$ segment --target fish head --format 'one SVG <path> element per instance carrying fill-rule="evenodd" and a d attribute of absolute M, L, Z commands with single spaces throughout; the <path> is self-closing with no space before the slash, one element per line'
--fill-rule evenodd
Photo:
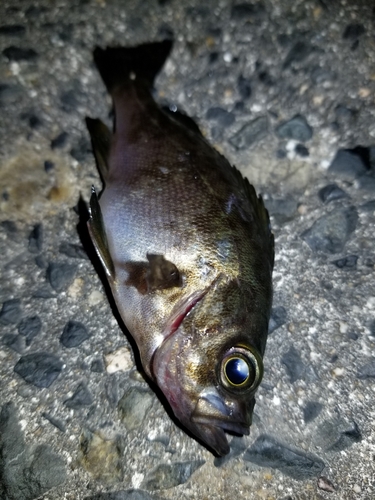
<path fill-rule="evenodd" d="M 229 453 L 229 446 L 225 431 L 236 434 L 249 434 L 255 400 L 255 393 L 261 381 L 263 373 L 263 365 L 262 358 L 265 342 L 252 342 L 252 327 L 260 328 L 264 331 L 257 331 L 257 338 L 266 337 L 268 318 L 264 318 L 264 324 L 260 325 L 251 314 L 245 314 L 234 311 L 229 317 L 226 311 L 234 303 L 230 299 L 230 292 L 224 299 L 225 293 L 221 294 L 222 304 L 217 294 L 213 293 L 205 296 L 186 313 L 189 308 L 181 309 L 180 322 L 172 327 L 170 333 L 156 351 L 152 363 L 152 372 L 158 384 L 180 422 L 196 437 L 220 456 Z"/>

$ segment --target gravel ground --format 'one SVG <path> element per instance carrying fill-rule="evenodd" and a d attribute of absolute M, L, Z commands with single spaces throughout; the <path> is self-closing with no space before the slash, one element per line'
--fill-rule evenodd
<path fill-rule="evenodd" d="M 1 500 L 64 499 L 119 500 L 176 499 L 364 499 L 373 499 L 375 492 L 375 311 L 375 69 L 375 9 L 371 1 L 329 0 L 261 0 L 257 2 L 150 0 L 40 0 L 2 0 L 0 6 L 0 252 L 1 256 L 0 323 L 0 494 Z M 91 59 L 94 45 L 131 45 L 175 36 L 173 52 L 156 83 L 156 97 L 161 103 L 176 106 L 194 118 L 208 139 L 249 178 L 266 200 L 276 241 L 273 307 L 263 380 L 258 393 L 251 436 L 232 439 L 230 455 L 219 460 L 176 425 L 138 369 L 139 365 L 109 297 L 81 223 L 92 184 L 101 187 L 84 121 L 85 115 L 109 120 L 110 101 Z"/>

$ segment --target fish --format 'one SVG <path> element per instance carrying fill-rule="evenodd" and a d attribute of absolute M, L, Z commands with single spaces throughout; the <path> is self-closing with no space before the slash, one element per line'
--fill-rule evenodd
<path fill-rule="evenodd" d="M 255 394 L 263 376 L 263 363 L 272 299 L 272 272 L 274 260 L 274 241 L 268 213 L 262 200 L 248 180 L 207 141 L 194 120 L 182 112 L 173 112 L 160 106 L 153 97 L 154 80 L 169 56 L 174 42 L 166 40 L 130 47 L 95 47 L 94 62 L 112 99 L 114 111 L 114 123 L 112 131 L 99 118 L 86 118 L 97 165 L 104 187 L 99 197 L 93 186 L 89 206 L 88 230 L 108 280 L 119 314 L 137 346 L 145 374 L 158 386 L 181 426 L 215 455 L 222 456 L 230 452 L 229 435 L 248 435 L 255 402 Z"/>

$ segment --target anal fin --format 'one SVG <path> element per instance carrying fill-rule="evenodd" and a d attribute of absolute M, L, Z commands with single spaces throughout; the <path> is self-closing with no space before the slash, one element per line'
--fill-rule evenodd
<path fill-rule="evenodd" d="M 88 223 L 88 229 L 98 255 L 105 270 L 107 276 L 110 281 L 113 282 L 115 278 L 115 273 L 114 266 L 108 247 L 107 236 L 106 236 L 104 224 L 100 206 L 94 186 L 92 186 L 92 192 L 90 200 L 90 215 Z"/>

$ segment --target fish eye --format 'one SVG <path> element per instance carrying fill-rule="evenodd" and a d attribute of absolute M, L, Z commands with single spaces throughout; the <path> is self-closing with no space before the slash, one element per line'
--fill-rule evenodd
<path fill-rule="evenodd" d="M 234 386 L 241 386 L 247 382 L 250 376 L 250 367 L 248 363 L 243 359 L 239 357 L 232 357 L 227 359 L 224 366 L 224 373 L 229 383 L 230 383 Z"/>
<path fill-rule="evenodd" d="M 221 380 L 224 386 L 228 389 L 233 389 L 254 390 L 259 384 L 261 380 L 263 372 L 263 365 L 261 357 L 254 348 L 250 349 L 239 346 L 231 349 L 225 355 L 221 364 Z"/>

